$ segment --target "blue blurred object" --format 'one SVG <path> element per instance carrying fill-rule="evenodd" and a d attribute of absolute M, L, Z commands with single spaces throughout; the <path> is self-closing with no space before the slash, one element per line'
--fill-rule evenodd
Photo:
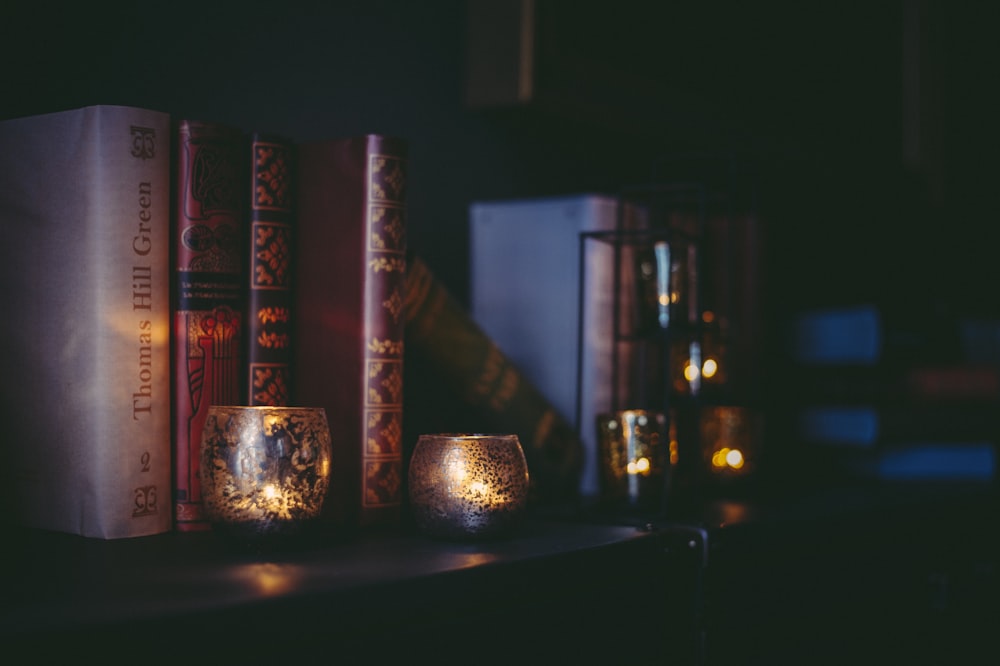
<path fill-rule="evenodd" d="M 792 335 L 793 346 L 792 351 L 793 359 L 800 363 L 820 365 L 841 364 L 873 365 L 880 360 L 882 354 L 883 340 L 882 320 L 878 308 L 872 305 L 858 306 L 814 311 L 801 314 L 794 322 Z"/>

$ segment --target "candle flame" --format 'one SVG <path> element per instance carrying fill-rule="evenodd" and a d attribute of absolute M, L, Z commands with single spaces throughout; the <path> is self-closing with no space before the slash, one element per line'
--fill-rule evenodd
<path fill-rule="evenodd" d="M 745 465 L 745 460 L 742 452 L 738 449 L 732 449 L 725 447 L 714 452 L 712 456 L 712 465 L 717 468 L 723 468 L 728 467 L 735 470 L 741 469 Z"/>
<path fill-rule="evenodd" d="M 648 475 L 650 472 L 651 464 L 649 459 L 645 457 L 642 457 L 627 464 L 626 470 L 629 475 Z"/>

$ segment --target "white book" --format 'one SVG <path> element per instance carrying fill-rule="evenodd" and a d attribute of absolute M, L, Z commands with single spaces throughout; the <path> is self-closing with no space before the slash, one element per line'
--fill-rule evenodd
<path fill-rule="evenodd" d="M 584 459 L 579 488 L 582 497 L 591 498 L 599 494 L 596 417 L 612 408 L 614 247 L 609 241 L 586 240 L 583 245 L 586 270 L 581 272 L 581 233 L 613 231 L 616 227 L 619 199 L 607 195 L 585 193 L 558 197 L 474 202 L 470 207 L 470 308 L 472 318 L 552 404 L 567 422 L 575 425 L 583 445 Z M 585 280 L 583 312 L 580 305 L 580 276 Z M 577 414 L 577 385 L 582 393 Z M 582 322 L 582 336 L 578 336 L 578 324 Z"/>
<path fill-rule="evenodd" d="M 4 415 L 2 482 L 5 494 L 4 514 L 20 525 L 105 539 L 151 535 L 171 530 L 169 213 L 170 195 L 170 116 L 159 111 L 119 106 L 93 106 L 0 122 L 0 225 L 4 238 L 0 268 L 2 310 L 8 319 L 0 329 L 0 356 L 5 377 L 0 389 Z"/>

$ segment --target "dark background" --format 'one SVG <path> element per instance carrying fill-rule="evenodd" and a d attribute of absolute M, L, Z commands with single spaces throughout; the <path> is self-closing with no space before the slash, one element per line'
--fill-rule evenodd
<path fill-rule="evenodd" d="M 698 149 L 733 154 L 755 189 L 769 231 L 774 293 L 794 304 L 890 295 L 926 304 L 929 298 L 947 299 L 969 309 L 995 312 L 996 265 L 988 235 L 992 223 L 997 147 L 997 106 L 989 95 L 996 82 L 998 10 L 993 3 L 895 2 L 578 2 L 539 0 L 538 39 L 593 70 L 592 88 L 579 94 L 590 101 L 547 115 L 529 107 L 509 111 L 468 109 L 465 104 L 466 4 L 462 0 L 311 2 L 8 2 L 0 26 L 0 118 L 97 103 L 144 105 L 186 115 L 288 133 L 299 140 L 373 131 L 400 134 L 412 141 L 411 244 L 464 303 L 467 296 L 466 226 L 469 201 L 596 190 L 610 192 L 648 178 L 650 165 L 663 156 Z M 937 147 L 926 148 L 915 166 L 904 163 L 903 126 L 918 111 L 904 103 L 904 83 L 903 28 L 916 8 L 923 14 L 920 82 L 929 99 L 919 116 Z M 630 85 L 612 91 L 604 82 L 617 76 Z"/>
<path fill-rule="evenodd" d="M 997 316 L 1000 268 L 993 245 L 998 145 L 996 82 L 998 10 L 996 3 L 894 2 L 682 2 L 537 0 L 538 91 L 572 89 L 572 94 L 554 107 L 530 103 L 516 108 L 470 108 L 465 101 L 469 44 L 466 2 L 461 0 L 309 2 L 8 2 L 0 21 L 0 118 L 100 103 L 146 106 L 185 116 L 286 133 L 299 141 L 369 132 L 398 134 L 410 140 L 409 243 L 464 305 L 468 298 L 467 214 L 470 201 L 592 191 L 612 193 L 650 178 L 655 164 L 694 152 L 729 156 L 765 230 L 764 286 L 768 320 L 775 331 L 793 311 L 815 305 L 872 301 L 914 317 Z M 918 149 L 903 136 L 915 121 L 922 140 Z M 918 37 L 922 46 L 904 56 L 906 35 Z M 908 95 L 907 80 L 917 82 L 920 96 Z"/>
<path fill-rule="evenodd" d="M 397 134 L 410 140 L 409 243 L 463 304 L 468 300 L 467 207 L 476 200 L 595 191 L 611 193 L 648 179 L 658 161 L 694 153 L 730 155 L 765 229 L 765 301 L 772 332 L 797 310 L 823 304 L 871 302 L 911 318 L 1000 317 L 1000 266 L 995 248 L 1000 106 L 996 99 L 1000 3 L 924 1 L 732 2 L 537 0 L 540 48 L 557 64 L 538 73 L 539 90 L 560 89 L 566 80 L 578 81 L 576 94 L 554 107 L 474 109 L 466 106 L 467 5 L 464 0 L 73 2 L 10 0 L 0 10 L 0 119 L 100 103 L 145 106 L 184 116 L 279 132 L 302 141 L 371 132 Z M 995 616 L 995 547 L 979 543 L 990 540 L 988 509 L 967 514 L 940 507 L 872 516 L 858 526 L 816 519 L 824 513 L 791 502 L 787 508 L 806 518 L 741 532 L 739 515 L 729 552 L 712 551 L 717 575 L 708 610 L 728 620 L 717 644 L 735 652 L 768 636 L 785 649 L 790 627 L 821 632 L 825 642 L 806 661 L 856 646 L 853 627 L 865 622 L 863 637 L 888 630 L 882 647 L 936 663 L 937 652 L 921 654 L 921 640 L 939 639 L 942 656 L 984 647 Z M 418 362 L 407 361 L 407 442 L 418 432 L 458 429 L 461 410 L 433 400 Z M 924 562 L 939 568 L 938 551 L 981 568 L 965 578 L 937 577 L 939 596 L 897 595 L 897 588 L 924 593 Z M 938 614 L 923 625 L 909 621 L 948 593 L 968 612 L 942 626 Z M 918 149 L 903 137 L 916 120 L 923 140 Z M 907 34 L 924 40 L 916 54 L 904 57 Z M 797 470 L 806 485 L 815 482 L 814 467 Z M 909 77 L 919 85 L 920 96 L 907 95 Z M 779 375 L 765 386 L 788 392 Z M 827 627 L 814 622 L 817 606 Z"/>

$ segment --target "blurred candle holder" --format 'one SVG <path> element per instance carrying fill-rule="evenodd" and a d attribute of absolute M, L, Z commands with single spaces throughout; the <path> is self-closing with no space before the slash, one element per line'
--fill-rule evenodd
<path fill-rule="evenodd" d="M 723 482 L 746 478 L 752 475 L 756 465 L 763 429 L 763 419 L 757 411 L 748 407 L 728 405 L 714 405 L 704 407 L 701 414 L 700 425 L 700 437 L 704 467 L 712 480 Z"/>
<path fill-rule="evenodd" d="M 329 487 L 332 450 L 330 431 L 324 408 L 310 407 L 210 406 L 202 433 L 199 474 L 205 513 L 214 530 L 244 542 L 275 543 L 286 538 L 303 536 L 318 522 Z"/>
<path fill-rule="evenodd" d="M 672 457 L 676 457 L 676 443 L 666 431 L 666 420 L 662 412 L 640 409 L 629 409 L 600 414 L 597 420 L 601 501 L 607 508 L 620 509 L 659 510 L 664 501 Z"/>
<path fill-rule="evenodd" d="M 485 539 L 508 536 L 522 520 L 527 504 L 529 485 L 529 473 L 524 453 L 517 436 L 512 434 L 426 434 L 419 437 L 410 460 L 408 476 L 408 492 L 411 512 L 417 529 L 430 536 L 459 540 Z"/>

